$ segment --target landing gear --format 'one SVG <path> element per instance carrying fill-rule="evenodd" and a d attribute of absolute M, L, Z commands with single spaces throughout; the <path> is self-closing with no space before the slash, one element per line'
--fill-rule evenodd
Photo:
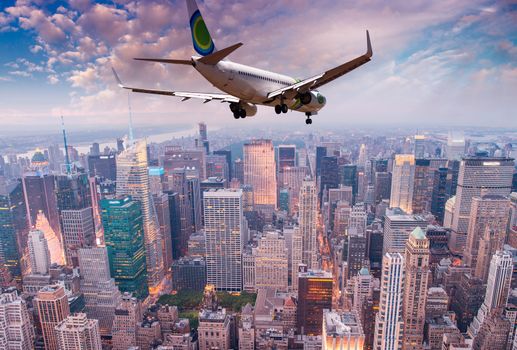
<path fill-rule="evenodd" d="M 307 112 L 306 115 L 307 116 L 306 123 L 307 125 L 312 124 L 311 114 L 312 115 L 310 112 Z"/>
<path fill-rule="evenodd" d="M 288 111 L 288 107 L 285 103 L 281 103 L 283 104 L 275 105 L 275 110 L 276 114 L 287 113 Z"/>
<path fill-rule="evenodd" d="M 230 105 L 230 109 L 233 113 L 233 115 L 235 119 L 244 118 L 246 117 L 246 110 L 240 107 L 238 103 L 231 103 Z"/>

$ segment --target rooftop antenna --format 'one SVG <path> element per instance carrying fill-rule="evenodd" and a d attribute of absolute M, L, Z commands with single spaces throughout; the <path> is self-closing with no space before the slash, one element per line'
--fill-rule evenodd
<path fill-rule="evenodd" d="M 65 154 L 65 166 L 66 172 L 69 176 L 71 172 L 71 167 L 68 149 L 67 138 L 65 129 L 63 116 L 61 115 L 62 130 L 64 142 Z"/>
<path fill-rule="evenodd" d="M 128 90 L 128 101 L 129 119 L 129 142 L 132 144 L 134 140 L 133 131 L 132 120 L 132 116 L 130 100 L 130 93 Z"/>

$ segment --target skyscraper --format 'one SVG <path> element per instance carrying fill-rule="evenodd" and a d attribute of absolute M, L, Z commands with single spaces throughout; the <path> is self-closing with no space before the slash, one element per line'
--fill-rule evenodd
<path fill-rule="evenodd" d="M 247 228 L 243 227 L 245 223 L 242 206 L 242 191 L 239 189 L 223 189 L 203 192 L 205 227 L 205 234 L 207 277 L 207 283 L 215 286 L 218 290 L 235 291 L 242 291 L 242 258 L 243 238 Z"/>
<path fill-rule="evenodd" d="M 197 177 L 201 180 L 206 179 L 205 154 L 205 149 L 195 149 L 185 150 L 177 146 L 166 146 L 163 160 L 163 164 L 166 174 L 169 175 L 173 169 L 182 168 L 188 169 L 192 175 Z"/>
<path fill-rule="evenodd" d="M 460 166 L 454 211 L 451 226 L 451 250 L 456 253 L 462 253 L 466 245 L 467 235 L 469 225 L 472 200 L 473 197 L 484 195 L 497 195 L 508 196 L 511 191 L 511 186 L 514 163 L 513 159 L 505 158 L 471 157 L 462 159 Z"/>
<path fill-rule="evenodd" d="M 279 145 L 278 148 L 278 170 L 282 169 L 286 167 L 295 167 L 296 165 L 296 146 L 294 145 Z"/>
<path fill-rule="evenodd" d="M 136 346 L 136 333 L 137 323 L 142 322 L 142 311 L 141 304 L 138 299 L 134 298 L 128 293 L 124 293 L 122 300 L 115 311 L 114 320 L 112 330 L 112 336 L 113 350 L 126 350 Z"/>
<path fill-rule="evenodd" d="M 29 255 L 31 270 L 31 274 L 39 274 L 43 275 L 48 274 L 51 261 L 49 248 L 43 232 L 39 230 L 31 230 L 29 233 L 28 245 Z"/>
<path fill-rule="evenodd" d="M 142 214 L 140 203 L 131 199 L 131 197 L 127 196 L 116 200 L 103 199 L 101 202 L 102 220 L 105 232 L 105 242 L 108 252 L 111 275 L 115 280 L 120 291 L 133 293 L 136 297 L 144 299 L 148 294 L 146 261 L 145 254 L 144 235 Z"/>
<path fill-rule="evenodd" d="M 273 144 L 271 140 L 259 139 L 261 140 L 253 140 L 248 143 L 244 144 L 244 183 L 253 186 L 255 206 L 260 210 L 267 208 L 276 210 L 277 202 L 276 167 Z"/>
<path fill-rule="evenodd" d="M 320 176 L 321 166 L 321 162 L 323 158 L 323 157 L 327 156 L 327 148 L 323 146 L 317 146 L 316 149 L 316 165 L 315 174 L 316 178 Z M 314 172 L 314 168 L 312 171 Z"/>
<path fill-rule="evenodd" d="M 79 249 L 78 254 L 81 277 L 80 285 L 80 289 L 83 294 L 85 302 L 85 311 L 88 318 L 98 320 L 98 330 L 102 336 L 111 336 L 112 326 L 114 318 L 115 309 L 121 300 L 121 296 L 114 279 L 111 278 L 110 269 L 107 251 L 106 247 L 96 247 L 94 248 L 83 248 Z"/>
<path fill-rule="evenodd" d="M 320 182 L 320 206 L 322 201 L 327 198 L 327 194 L 329 189 L 333 189 L 338 188 L 339 184 L 339 175 L 337 157 L 335 156 L 326 156 L 321 159 Z"/>
<path fill-rule="evenodd" d="M 107 154 L 103 155 L 88 155 L 88 168 L 90 177 L 98 177 L 109 180 L 116 181 L 116 158 L 115 154 Z"/>
<path fill-rule="evenodd" d="M 459 160 L 465 155 L 466 147 L 465 139 L 463 134 L 456 134 L 458 133 L 449 132 L 446 148 L 446 155 L 449 160 Z"/>
<path fill-rule="evenodd" d="M 403 319 L 402 310 L 403 306 L 404 284 L 404 257 L 399 253 L 386 253 L 383 259 L 380 302 L 379 309 L 375 322 L 375 329 L 374 350 L 400 350 L 402 345 Z"/>
<path fill-rule="evenodd" d="M 60 232 L 59 216 L 57 208 L 57 204 L 55 190 L 55 177 L 49 174 L 29 173 L 30 174 L 25 174 L 22 180 L 24 196 L 27 207 L 29 223 L 32 228 L 36 223 L 38 214 L 42 212 L 48 220 L 53 230 L 58 233 Z"/>
<path fill-rule="evenodd" d="M 473 197 L 467 233 L 467 241 L 466 248 L 464 252 L 464 260 L 465 264 L 471 267 L 474 275 L 476 277 L 486 281 L 488 274 L 488 267 L 493 254 L 498 250 L 502 250 L 506 237 L 506 229 L 509 218 L 510 200 L 506 197 L 495 195 L 483 195 L 480 197 Z"/>
<path fill-rule="evenodd" d="M 79 209 L 61 210 L 60 215 L 61 215 L 62 231 L 63 243 L 67 264 L 74 267 L 78 266 L 77 257 L 77 250 L 84 247 L 90 247 L 95 245 L 95 230 L 93 216 L 93 212 L 91 207 Z"/>
<path fill-rule="evenodd" d="M 258 246 L 254 252 L 255 258 L 255 284 L 256 288 L 274 288 L 278 290 L 287 291 L 288 287 L 288 255 L 286 241 L 278 232 L 273 231 L 271 232 L 265 232 L 262 237 L 258 240 Z"/>
<path fill-rule="evenodd" d="M 448 168 L 440 168 L 435 170 L 433 176 L 433 188 L 431 196 L 431 213 L 437 218 L 438 222 L 443 223 L 446 202 L 449 198 L 447 192 L 447 182 Z"/>
<path fill-rule="evenodd" d="M 419 215 L 407 215 L 399 214 L 395 211 L 387 211 L 385 218 L 383 248 L 383 253 L 390 252 L 395 252 L 404 253 L 406 242 L 411 232 L 417 227 L 424 229 L 427 227 L 428 223 L 424 217 Z"/>
<path fill-rule="evenodd" d="M 143 222 L 148 285 L 150 294 L 155 295 L 161 291 L 164 277 L 163 254 L 163 240 L 160 233 L 159 226 L 149 186 L 148 166 L 147 159 L 147 150 L 145 141 L 138 141 L 126 148 L 126 150 L 117 156 L 117 196 L 130 196 L 135 200 L 140 202 Z"/>
<path fill-rule="evenodd" d="M 299 216 L 299 224 L 300 230 L 303 240 L 303 249 L 302 262 L 307 265 L 309 269 L 315 269 L 317 264 L 317 233 L 316 229 L 317 221 L 317 192 L 315 183 L 310 180 L 304 180 L 300 189 Z"/>
<path fill-rule="evenodd" d="M 415 160 L 414 155 L 404 154 L 396 154 L 393 166 L 392 181 L 390 203 L 390 208 L 398 207 L 410 215 L 412 212 L 412 206 L 414 186 L 415 166 Z"/>
<path fill-rule="evenodd" d="M 425 155 L 425 143 L 426 143 L 424 135 L 418 135 L 418 134 L 414 136 L 414 152 L 415 158 L 423 158 Z"/>
<path fill-rule="evenodd" d="M 357 165 L 343 165 L 339 167 L 339 181 L 341 185 L 353 187 L 352 188 L 353 200 L 351 204 L 355 203 L 358 192 L 358 182 L 357 169 Z"/>
<path fill-rule="evenodd" d="M 21 183 L 17 181 L 3 185 L 0 182 L 0 264 L 8 268 L 12 277 L 20 281 L 22 273 L 20 263 L 21 253 L 24 246 L 26 246 L 28 229 L 27 224 L 26 210 Z"/>
<path fill-rule="evenodd" d="M 433 183 L 433 175 L 434 169 L 432 166 L 430 159 L 415 159 L 415 169 L 412 202 L 412 212 L 416 214 L 420 213 L 429 212 L 431 208 L 431 203 L 430 199 L 432 195 Z"/>
<path fill-rule="evenodd" d="M 58 285 L 51 285 L 43 288 L 39 291 L 34 299 L 34 303 L 38 316 L 43 336 L 45 346 L 45 350 L 60 350 L 55 327 L 68 316 L 70 312 L 67 295 L 66 297 L 64 286 Z"/>
<path fill-rule="evenodd" d="M 217 150 L 212 153 L 215 155 L 225 156 L 226 162 L 228 169 L 228 180 L 232 180 L 233 178 L 233 176 L 232 155 L 231 150 L 220 149 L 222 150 Z"/>
<path fill-rule="evenodd" d="M 491 258 L 487 287 L 485 297 L 483 303 L 479 309 L 477 314 L 467 331 L 469 335 L 473 338 L 476 336 L 483 324 L 490 315 L 493 310 L 505 307 L 508 299 L 513 268 L 513 259 L 511 254 L 506 251 L 499 251 Z"/>
<path fill-rule="evenodd" d="M 299 203 L 299 198 L 300 188 L 303 181 L 307 175 L 307 167 L 285 167 L 280 169 L 279 168 L 279 173 L 278 184 L 279 188 L 287 189 L 289 194 L 289 206 L 291 210 L 297 210 Z"/>
<path fill-rule="evenodd" d="M 323 313 L 323 309 L 331 309 L 332 303 L 332 295 L 333 281 L 331 273 L 320 270 L 310 270 L 299 274 L 298 296 L 297 329 L 300 334 L 311 335 L 322 335 Z"/>
<path fill-rule="evenodd" d="M 416 227 L 410 235 L 406 243 L 405 258 L 405 279 L 403 309 L 404 324 L 402 348 L 405 350 L 423 350 L 423 338 L 425 318 L 425 311 L 429 273 L 429 241 L 424 232 L 420 227 Z"/>
<path fill-rule="evenodd" d="M 59 350 L 102 350 L 101 338 L 100 335 L 98 321 L 95 319 L 88 319 L 85 313 L 80 313 L 69 316 L 58 324 L 55 329 Z"/>
<path fill-rule="evenodd" d="M 13 288 L 4 291 L 0 290 L 0 348 L 6 350 L 19 350 L 32 349 L 34 340 L 34 328 L 32 322 L 26 303 L 18 294 L 16 290 Z"/>

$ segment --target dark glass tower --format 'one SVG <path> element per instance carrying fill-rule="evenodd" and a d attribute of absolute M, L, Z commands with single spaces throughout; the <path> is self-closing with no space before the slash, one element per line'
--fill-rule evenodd
<path fill-rule="evenodd" d="M 21 282 L 21 271 L 20 260 L 23 247 L 27 241 L 27 223 L 26 208 L 23 195 L 22 184 L 18 181 L 7 184 L 0 184 L 0 265 L 7 267 L 12 277 Z"/>
<path fill-rule="evenodd" d="M 144 239 L 143 221 L 141 208 L 139 202 L 132 200 L 130 196 L 126 196 L 115 200 L 105 199 L 101 200 L 102 220 L 104 228 L 105 242 L 108 252 L 111 274 L 119 288 L 121 292 L 131 292 L 135 296 L 142 299 L 148 296 L 148 291 Z"/>
<path fill-rule="evenodd" d="M 343 185 L 352 187 L 353 201 L 354 205 L 357 194 L 358 188 L 357 165 L 342 165 L 339 170 L 339 182 Z"/>

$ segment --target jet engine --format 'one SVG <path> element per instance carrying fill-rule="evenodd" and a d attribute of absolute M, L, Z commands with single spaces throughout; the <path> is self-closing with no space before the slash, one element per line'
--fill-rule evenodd
<path fill-rule="evenodd" d="M 303 105 L 310 107 L 319 108 L 323 107 L 324 106 L 326 102 L 326 98 L 321 94 L 317 91 L 307 91 L 309 92 L 302 93 L 298 95 L 298 97 Z"/>

